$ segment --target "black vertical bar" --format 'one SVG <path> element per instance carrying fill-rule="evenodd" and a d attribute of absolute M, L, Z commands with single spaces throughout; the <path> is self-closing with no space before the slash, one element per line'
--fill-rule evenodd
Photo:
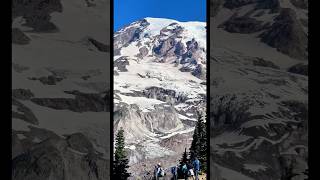
<path fill-rule="evenodd" d="M 11 37 L 7 36 L 6 36 L 8 39 L 8 60 L 10 57 L 10 61 L 6 61 L 8 62 L 8 70 L 10 74 L 8 77 L 8 86 L 9 84 L 8 91 L 8 96 L 4 96 L 7 98 L 8 98 L 8 103 L 10 103 L 11 105 L 9 106 L 8 104 L 8 117 L 6 121 L 4 122 L 8 123 L 8 126 L 9 128 L 5 130 L 3 130 L 6 134 L 2 136 L 0 137 L 6 137 L 7 134 L 7 137 L 7 138 L 10 142 L 10 147 L 7 149 L 11 152 L 6 153 L 8 154 L 8 164 L 11 166 L 5 166 L 8 168 L 6 172 L 8 172 L 8 179 L 10 178 L 11 180 L 13 171 L 12 166 L 12 134 L 12 72 L 13 74 L 12 64 L 13 60 L 12 56 L 12 35 L 13 37 L 12 30 L 12 26 L 13 20 L 14 20 L 12 15 L 13 7 L 13 1 L 11 1 L 10 8 L 10 10 L 8 7 L 8 16 L 10 15 L 11 17 L 10 19 L 8 18 L 8 33 L 12 34 L 11 35 Z M 8 130 L 8 134 L 7 132 L 7 131 Z"/>
<path fill-rule="evenodd" d="M 206 79 L 207 91 L 206 95 L 207 99 L 206 116 L 207 134 L 207 177 L 205 177 L 209 180 L 210 178 L 210 0 L 206 0 L 206 50 L 207 54 L 206 55 L 207 59 L 206 64 L 207 68 L 206 75 Z"/>
<path fill-rule="evenodd" d="M 114 107 L 113 95 L 114 91 L 113 82 L 114 84 L 114 73 L 113 48 L 114 50 L 113 45 L 114 23 L 114 1 L 112 0 L 110 0 L 110 94 L 109 92 L 110 98 L 109 96 L 110 100 L 110 179 L 114 179 L 112 178 L 113 174 L 113 157 L 114 151 L 113 153 L 114 147 L 113 148 L 114 143 L 114 123 L 113 119 Z"/>

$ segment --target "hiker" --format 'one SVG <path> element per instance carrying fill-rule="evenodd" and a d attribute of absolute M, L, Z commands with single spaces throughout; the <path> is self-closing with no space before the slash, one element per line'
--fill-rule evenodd
<path fill-rule="evenodd" d="M 192 168 L 190 168 L 188 172 L 188 177 L 192 177 L 193 180 L 194 180 L 194 172 Z"/>
<path fill-rule="evenodd" d="M 186 163 L 184 163 L 181 170 L 182 170 L 183 176 L 185 180 L 187 180 L 188 169 Z"/>
<path fill-rule="evenodd" d="M 171 172 L 173 176 L 172 180 L 173 178 L 173 180 L 177 180 L 177 166 L 176 165 L 172 167 L 171 168 Z"/>
<path fill-rule="evenodd" d="M 196 156 L 193 162 L 194 173 L 195 175 L 195 180 L 198 180 L 198 177 L 200 169 L 200 162 Z"/>
<path fill-rule="evenodd" d="M 155 174 L 156 180 L 160 179 L 158 178 L 160 177 L 164 177 L 165 175 L 163 168 L 162 168 L 160 163 L 159 162 L 155 168 Z"/>

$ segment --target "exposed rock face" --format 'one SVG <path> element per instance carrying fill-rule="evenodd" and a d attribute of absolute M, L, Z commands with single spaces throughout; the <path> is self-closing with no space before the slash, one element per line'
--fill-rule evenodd
<path fill-rule="evenodd" d="M 89 141 L 87 137 L 86 137 L 81 133 L 76 133 L 69 136 L 68 136 L 66 140 L 67 140 L 68 144 L 71 148 L 83 153 L 92 153 L 94 150 L 92 143 Z"/>
<path fill-rule="evenodd" d="M 182 42 L 178 42 L 175 46 L 175 53 L 177 56 L 181 56 L 186 52 L 186 48 L 184 44 Z"/>
<path fill-rule="evenodd" d="M 89 94 L 83 93 L 76 91 L 72 91 L 74 92 L 64 92 L 66 93 L 75 95 L 75 99 L 67 98 L 32 98 L 31 101 L 39 105 L 52 108 L 55 109 L 61 110 L 65 109 L 77 112 L 88 112 L 86 111 L 92 112 L 96 112 L 107 111 L 109 105 L 107 103 L 104 99 L 102 95 L 98 94 Z"/>
<path fill-rule="evenodd" d="M 288 69 L 288 72 L 299 74 L 308 76 L 308 65 L 300 63 L 299 63 L 295 65 L 294 65 Z"/>
<path fill-rule="evenodd" d="M 34 94 L 28 89 L 13 89 L 12 92 L 12 97 L 16 99 L 27 100 L 32 99 L 30 98 L 34 97 Z"/>
<path fill-rule="evenodd" d="M 26 106 L 24 104 L 13 98 L 12 99 L 12 105 L 16 107 L 17 110 L 12 111 L 12 118 L 15 118 L 23 120 L 32 124 L 38 125 L 37 124 L 39 123 L 36 117 L 32 111 Z"/>
<path fill-rule="evenodd" d="M 110 52 L 110 48 L 109 46 L 98 41 L 93 38 L 90 38 L 88 39 L 99 51 L 104 52 Z"/>
<path fill-rule="evenodd" d="M 12 43 L 17 44 L 24 45 L 29 43 L 30 42 L 30 38 L 21 31 L 20 29 L 16 28 L 12 28 Z"/>
<path fill-rule="evenodd" d="M 141 59 L 146 56 L 147 56 L 149 52 L 148 48 L 144 46 L 145 47 L 141 47 L 139 50 L 139 54 L 137 56 Z"/>
<path fill-rule="evenodd" d="M 143 92 L 144 96 L 149 97 L 147 98 L 152 98 L 157 99 L 161 101 L 174 104 L 178 104 L 186 102 L 187 99 L 188 101 L 188 97 L 186 95 L 177 93 L 176 91 L 168 89 L 166 89 L 159 87 L 148 87 L 150 88 L 146 88 Z"/>
<path fill-rule="evenodd" d="M 38 80 L 42 83 L 46 85 L 55 85 L 59 82 L 63 80 L 63 78 L 58 76 L 52 75 L 48 75 L 50 76 L 46 76 L 37 78 L 33 77 L 29 79 L 32 80 Z"/>
<path fill-rule="evenodd" d="M 128 64 L 129 66 L 129 62 L 127 57 L 121 57 L 117 59 L 114 61 L 114 67 L 117 67 L 117 70 L 121 72 L 125 72 L 128 71 L 126 67 Z"/>
<path fill-rule="evenodd" d="M 37 0 L 33 1 L 23 0 L 24 1 L 18 0 L 14 0 L 12 3 L 12 17 L 15 18 L 21 16 L 26 20 L 25 26 L 32 27 L 34 32 L 54 32 L 58 30 L 58 28 L 49 20 L 51 20 L 51 16 L 50 14 L 54 12 L 62 12 L 63 9 L 60 0 Z"/>
<path fill-rule="evenodd" d="M 121 47 L 119 46 L 126 46 L 131 42 L 139 38 L 140 35 L 142 31 L 149 23 L 145 20 L 140 20 L 142 21 L 137 21 L 136 24 L 139 24 L 139 28 L 133 27 L 127 26 L 129 27 L 122 28 L 126 30 L 120 33 L 115 33 L 114 39 L 115 45 L 114 43 L 114 48 L 117 49 Z"/>
<path fill-rule="evenodd" d="M 199 64 L 198 64 L 195 69 L 192 73 L 192 74 L 200 79 L 206 80 L 205 79 L 207 78 L 207 74 L 206 69 L 203 65 Z"/>
<path fill-rule="evenodd" d="M 253 18 L 247 17 L 231 17 L 230 19 L 219 26 L 219 27 L 223 28 L 227 31 L 233 33 L 253 33 L 258 32 L 267 28 L 268 26 L 268 24 L 264 24 L 264 22 L 263 21 L 259 21 Z"/>
<path fill-rule="evenodd" d="M 257 59 L 253 60 L 253 65 L 257 66 L 268 67 L 276 69 L 280 69 L 279 67 L 272 62 L 271 61 L 267 61 L 262 58 L 255 58 Z"/>
<path fill-rule="evenodd" d="M 168 39 L 161 41 L 158 47 L 155 47 L 153 51 L 154 51 L 154 53 L 160 57 L 171 56 L 175 55 L 174 54 L 174 52 L 175 48 L 174 50 L 175 44 L 176 44 L 175 39 L 171 38 L 168 38 Z"/>
<path fill-rule="evenodd" d="M 103 168 L 108 166 L 107 162 L 103 161 L 98 155 L 88 153 L 78 152 L 64 140 L 60 138 L 56 138 L 41 142 L 28 151 L 18 156 L 13 159 L 13 169 L 12 178 L 17 180 L 28 179 L 33 179 L 37 180 L 44 179 L 78 179 L 82 178 L 99 180 L 107 178 L 107 171 Z M 82 139 L 78 139 L 79 144 Z M 72 145 L 76 145 L 74 140 Z"/>
<path fill-rule="evenodd" d="M 248 34 L 259 33 L 258 36 L 261 40 L 261 41 L 283 53 L 293 58 L 304 60 L 308 58 L 307 48 L 308 30 L 308 18 L 306 13 L 307 9 L 305 7 L 308 1 L 285 0 L 287 1 L 271 0 L 229 0 L 221 1 L 213 0 L 212 5 L 214 5 L 217 12 L 214 12 L 217 14 L 222 3 L 224 8 L 221 10 L 229 9 L 229 13 L 231 16 L 220 22 L 219 28 L 222 28 L 226 31 L 232 33 Z M 297 8 L 291 8 L 292 6 Z"/>
<path fill-rule="evenodd" d="M 277 48 L 281 52 L 287 54 L 291 57 L 304 60 L 308 58 L 307 50 L 308 42 L 307 35 L 302 28 L 296 17 L 295 12 L 291 9 L 282 9 L 279 16 L 275 20 L 271 28 L 262 34 L 261 35 L 261 40 L 271 46 Z"/>

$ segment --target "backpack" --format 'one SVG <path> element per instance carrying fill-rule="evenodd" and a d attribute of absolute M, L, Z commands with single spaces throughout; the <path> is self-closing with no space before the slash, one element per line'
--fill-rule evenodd
<path fill-rule="evenodd" d="M 183 165 L 182 168 L 182 172 L 184 173 L 188 172 L 186 171 L 188 170 L 186 165 Z"/>
<path fill-rule="evenodd" d="M 188 176 L 194 176 L 194 173 L 192 169 L 189 169 L 188 174 Z"/>
<path fill-rule="evenodd" d="M 171 168 L 171 173 L 174 175 L 178 174 L 177 173 L 177 168 L 175 166 Z"/>
<path fill-rule="evenodd" d="M 163 168 L 160 167 L 159 176 L 160 177 L 164 177 L 165 176 L 165 172 L 164 172 Z"/>

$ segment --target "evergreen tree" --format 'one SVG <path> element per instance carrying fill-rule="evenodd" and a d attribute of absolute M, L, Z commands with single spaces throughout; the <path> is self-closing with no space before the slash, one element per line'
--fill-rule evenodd
<path fill-rule="evenodd" d="M 188 163 L 188 156 L 186 148 L 185 149 L 185 150 L 179 163 L 179 167 L 177 172 L 178 174 L 178 178 L 184 178 L 183 172 L 182 171 L 182 167 L 183 165 Z"/>
<path fill-rule="evenodd" d="M 196 157 L 198 158 L 201 163 L 201 169 L 206 172 L 207 168 L 207 131 L 206 127 L 207 127 L 204 121 L 204 119 L 205 117 L 199 113 L 198 115 L 199 119 L 198 118 L 197 124 L 195 128 L 193 136 L 193 140 L 190 149 L 190 159 L 192 160 Z"/>
<path fill-rule="evenodd" d="M 116 136 L 115 153 L 113 167 L 113 177 L 117 177 L 115 178 L 122 180 L 126 180 L 129 176 L 130 178 L 130 173 L 127 172 L 127 168 L 129 168 L 128 164 L 129 162 L 129 161 L 126 156 L 126 152 L 124 148 L 125 146 L 124 130 L 121 128 L 118 132 Z"/>
<path fill-rule="evenodd" d="M 180 166 L 182 167 L 184 163 L 187 163 L 188 161 L 188 157 L 187 152 L 185 147 L 185 152 L 184 152 L 181 160 L 180 161 Z"/>

